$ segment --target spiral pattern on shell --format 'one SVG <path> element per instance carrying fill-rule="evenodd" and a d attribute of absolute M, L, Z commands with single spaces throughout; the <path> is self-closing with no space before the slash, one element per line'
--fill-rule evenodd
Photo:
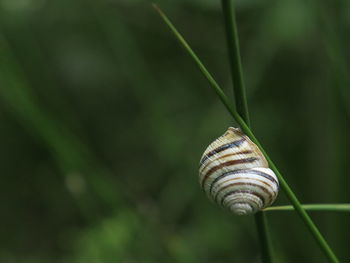
<path fill-rule="evenodd" d="M 206 193 L 208 197 L 220 205 L 239 215 L 245 215 L 254 213 L 272 204 L 277 197 L 279 186 L 278 179 L 272 170 L 268 168 L 267 161 L 257 146 L 245 135 L 237 128 L 229 127 L 225 134 L 217 139 L 207 147 L 200 161 L 199 174 L 200 185 Z"/>

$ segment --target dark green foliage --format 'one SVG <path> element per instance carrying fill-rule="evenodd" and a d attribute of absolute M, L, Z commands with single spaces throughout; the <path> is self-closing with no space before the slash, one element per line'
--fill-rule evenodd
<path fill-rule="evenodd" d="M 199 157 L 206 146 L 232 124 L 232 120 L 200 74 L 159 19 L 147 1 L 78 1 L 2 0 L 0 4 L 0 121 L 0 170 L 1 174 L 0 195 L 2 210 L 0 221 L 0 262 L 92 262 L 254 262 L 260 260 L 253 217 L 234 217 L 208 202 L 198 186 L 197 171 Z M 303 203 L 349 203 L 347 167 L 350 141 L 349 137 L 350 97 L 347 69 L 349 37 L 346 33 L 349 26 L 349 3 L 344 0 L 315 8 L 311 2 L 285 0 L 281 1 L 239 1 L 236 8 L 251 121 L 254 131 Z M 186 38 L 208 66 L 227 94 L 231 94 L 229 70 L 219 1 L 164 1 L 158 2 L 171 16 Z M 276 262 L 323 262 L 324 257 L 296 215 L 289 212 L 270 212 L 268 216 Z M 348 243 L 350 214 L 312 211 L 312 215 L 342 263 L 349 258 Z M 282 193 L 276 204 L 288 204 Z M 319 15 L 332 30 L 326 28 Z"/>

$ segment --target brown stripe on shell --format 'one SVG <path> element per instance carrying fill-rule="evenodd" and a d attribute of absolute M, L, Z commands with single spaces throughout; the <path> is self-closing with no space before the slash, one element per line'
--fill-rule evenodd
<path fill-rule="evenodd" d="M 252 168 L 248 169 L 238 169 L 226 172 L 216 177 L 213 182 L 214 183 L 220 180 L 225 177 L 230 175 L 243 173 L 244 174 L 249 173 L 263 177 L 269 180 L 277 185 L 277 187 L 279 187 L 279 183 L 278 182 L 274 177 L 269 174 L 265 172 L 260 171 L 255 168 Z"/>
<path fill-rule="evenodd" d="M 210 158 L 210 157 L 227 149 L 232 148 L 240 147 L 246 140 L 243 136 L 241 139 L 231 142 L 221 145 L 216 148 L 212 150 L 204 156 L 202 158 L 200 161 L 200 165 L 201 165 Z"/>
<path fill-rule="evenodd" d="M 249 154 L 254 152 L 250 150 L 245 150 L 243 151 L 242 151 L 234 153 L 227 154 L 220 156 L 219 157 L 215 159 L 211 159 L 211 161 L 215 161 L 226 158 L 226 157 L 238 155 Z M 211 162 L 205 164 L 201 164 L 205 166 L 200 167 L 200 171 L 202 171 L 211 164 L 210 163 Z"/>
<path fill-rule="evenodd" d="M 263 205 L 264 208 L 265 205 L 264 198 L 262 198 L 262 196 L 258 194 L 254 193 L 250 192 L 252 191 L 246 190 L 233 190 L 235 191 L 231 191 L 227 193 L 222 197 L 221 202 L 220 201 L 221 206 L 224 206 L 224 202 L 227 197 L 231 195 L 233 195 L 237 193 L 244 193 L 253 195 L 257 197 L 262 201 Z M 259 204 L 255 202 L 257 204 L 256 206 L 258 209 L 259 205 Z M 243 202 L 238 202 L 241 203 L 245 203 Z"/>
<path fill-rule="evenodd" d="M 261 183 L 267 186 L 267 187 L 272 189 L 273 188 L 273 184 L 270 184 L 264 181 L 254 178 L 254 179 L 247 177 L 235 177 L 237 178 L 233 178 L 222 182 L 216 186 L 218 187 L 219 189 L 221 184 L 222 185 L 228 182 L 230 182 L 240 180 L 247 180 L 256 181 Z M 211 195 L 213 194 L 214 184 L 216 184 L 220 182 L 218 180 L 216 183 L 212 183 L 209 190 L 209 194 Z M 228 185 L 218 191 L 215 197 L 215 200 L 219 192 L 223 189 L 224 189 L 229 186 L 230 185 Z M 272 190 L 273 195 L 270 201 L 273 199 L 276 194 L 276 192 Z M 270 194 L 271 197 L 271 192 L 269 192 Z"/>
<path fill-rule="evenodd" d="M 242 201 L 244 202 L 240 201 L 239 202 L 240 198 L 238 196 L 230 200 L 234 203 L 237 204 L 239 203 L 244 204 L 248 204 L 252 209 L 253 210 L 260 210 L 260 207 L 262 207 L 261 203 L 259 203 L 256 199 L 252 198 L 248 200 L 251 202 Z M 223 207 L 228 208 L 228 205 L 225 206 L 224 203 L 226 198 L 239 192 L 240 193 L 252 195 L 249 191 L 244 191 L 236 190 L 238 191 L 234 191 L 227 194 L 229 195 L 223 197 L 223 199 L 219 202 L 217 202 L 217 204 Z M 253 195 L 255 197 L 262 202 L 260 197 Z M 254 204 L 251 204 L 252 203 Z"/>
<path fill-rule="evenodd" d="M 246 183 L 242 182 L 240 183 L 234 183 L 227 185 L 224 187 L 220 188 L 218 192 L 216 194 L 214 198 L 214 199 L 217 203 L 217 199 L 220 193 L 224 190 L 230 187 L 241 185 L 247 186 L 245 185 L 247 185 L 256 187 L 260 189 L 265 193 L 268 195 L 268 202 L 265 202 L 265 198 L 263 198 L 258 194 L 256 192 L 248 191 L 252 194 L 257 196 L 263 200 L 263 205 L 268 204 L 270 203 L 273 197 L 270 192 L 263 187 L 259 185 L 252 183 Z"/>
<path fill-rule="evenodd" d="M 225 162 L 219 165 L 213 167 L 208 171 L 207 172 L 202 180 L 201 186 L 203 187 L 205 183 L 205 182 L 210 175 L 219 169 L 220 169 L 226 166 L 230 166 L 238 164 L 247 163 L 251 163 L 258 160 L 258 158 L 254 157 L 250 157 L 250 158 L 235 160 Z"/>

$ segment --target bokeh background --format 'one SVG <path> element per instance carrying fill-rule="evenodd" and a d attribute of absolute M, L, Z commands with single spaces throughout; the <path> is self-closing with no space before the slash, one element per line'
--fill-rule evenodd
<path fill-rule="evenodd" d="M 75 263 L 146 262 L 260 262 L 254 217 L 235 217 L 209 202 L 198 186 L 197 173 L 199 157 L 210 142 L 235 124 L 196 67 L 152 8 L 149 1 L 135 0 L 0 0 L 0 198 L 1 202 L 0 225 L 0 262 L 8 263 L 55 262 Z M 253 130 L 303 203 L 349 203 L 350 92 L 348 71 L 350 35 L 350 2 L 346 0 L 329 1 L 275 0 L 236 0 L 237 15 L 246 83 Z M 209 0 L 157 0 L 158 4 L 163 8 L 208 67 L 228 95 L 232 96 L 220 2 Z M 269 212 L 268 217 L 276 262 L 327 262 L 299 217 L 294 212 Z M 349 260 L 350 215 L 345 213 L 312 212 L 313 218 L 342 262 Z M 276 205 L 289 204 L 281 192 Z"/>

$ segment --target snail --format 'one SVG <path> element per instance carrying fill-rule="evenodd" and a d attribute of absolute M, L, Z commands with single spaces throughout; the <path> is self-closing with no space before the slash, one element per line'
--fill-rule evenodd
<path fill-rule="evenodd" d="M 238 215 L 246 215 L 255 213 L 272 204 L 277 197 L 279 186 L 278 179 L 272 170 L 268 167 L 268 163 L 264 156 L 256 145 L 244 134 L 238 128 L 229 127 L 225 133 L 209 145 L 202 155 L 199 166 L 199 181 L 202 188 L 210 199 Z"/>

